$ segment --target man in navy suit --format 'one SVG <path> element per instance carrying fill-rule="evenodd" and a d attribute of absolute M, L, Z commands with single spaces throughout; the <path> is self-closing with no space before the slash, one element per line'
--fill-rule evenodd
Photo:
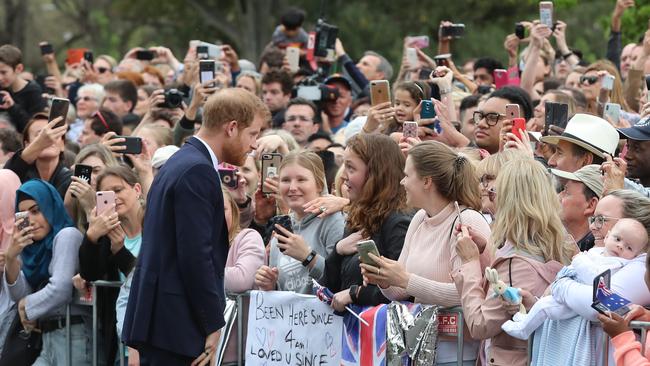
<path fill-rule="evenodd" d="M 167 161 L 155 178 L 148 195 L 141 249 L 133 277 L 122 337 L 128 345 L 139 350 L 142 365 L 206 365 L 214 358 L 220 330 L 224 325 L 225 294 L 223 280 L 225 264 L 228 252 L 228 233 L 224 215 L 224 205 L 217 165 L 222 162 L 243 166 L 247 155 L 254 147 L 262 126 L 270 119 L 270 113 L 259 98 L 243 89 L 232 88 L 223 90 L 211 96 L 205 104 L 202 125 L 198 133 Z"/>

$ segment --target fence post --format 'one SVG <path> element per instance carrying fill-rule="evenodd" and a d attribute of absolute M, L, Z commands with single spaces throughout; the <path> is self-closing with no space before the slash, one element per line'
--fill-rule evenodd
<path fill-rule="evenodd" d="M 71 303 L 66 304 L 66 342 L 67 346 L 66 353 L 66 364 L 67 366 L 71 366 L 71 347 L 72 349 L 71 340 L 71 336 L 70 321 L 71 323 L 70 309 Z M 74 297 L 74 293 L 73 291 L 73 295 Z"/>

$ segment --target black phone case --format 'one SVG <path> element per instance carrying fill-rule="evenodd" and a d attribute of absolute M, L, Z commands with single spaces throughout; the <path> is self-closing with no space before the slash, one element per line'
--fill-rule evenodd
<path fill-rule="evenodd" d="M 119 152 L 125 154 L 132 154 L 137 155 L 142 152 L 142 142 L 141 138 L 137 137 L 129 136 L 115 136 L 112 138 L 125 138 L 126 142 L 114 144 L 117 146 L 126 146 L 126 150 Z"/>
<path fill-rule="evenodd" d="M 70 102 L 66 99 L 53 99 L 50 109 L 49 117 L 49 121 L 51 121 L 58 117 L 63 117 L 63 120 L 55 125 L 54 128 L 60 127 L 64 125 L 66 121 Z"/>
<path fill-rule="evenodd" d="M 227 169 L 218 169 L 222 184 L 231 189 L 237 189 L 238 187 L 237 170 Z"/>
<path fill-rule="evenodd" d="M 84 179 L 89 183 L 90 183 L 92 171 L 92 167 L 86 165 L 78 164 L 75 167 L 74 176 Z"/>
<path fill-rule="evenodd" d="M 279 216 L 275 216 L 275 217 L 271 219 L 273 231 L 274 231 L 279 234 L 283 234 L 276 228 L 275 229 L 275 224 L 282 226 L 284 228 L 290 232 L 293 233 L 293 228 L 291 218 L 289 215 L 281 215 Z M 277 248 L 282 252 L 284 252 L 284 250 L 280 248 Z"/>

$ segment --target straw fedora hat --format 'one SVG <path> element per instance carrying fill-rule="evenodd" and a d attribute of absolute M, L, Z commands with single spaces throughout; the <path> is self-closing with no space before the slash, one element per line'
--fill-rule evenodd
<path fill-rule="evenodd" d="M 553 145 L 557 145 L 560 140 L 569 142 L 579 146 L 604 159 L 604 153 L 613 155 L 617 147 L 619 140 L 619 135 L 617 130 L 607 121 L 599 117 L 587 114 L 575 114 L 569 121 L 564 131 L 561 135 L 551 136 L 543 136 L 540 141 Z"/>

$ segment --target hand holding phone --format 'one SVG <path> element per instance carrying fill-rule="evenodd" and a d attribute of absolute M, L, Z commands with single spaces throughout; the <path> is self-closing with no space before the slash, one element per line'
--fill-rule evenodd
<path fill-rule="evenodd" d="M 115 193 L 112 191 L 100 191 L 96 193 L 96 213 L 98 216 L 107 213 L 111 214 L 115 213 Z"/>
<path fill-rule="evenodd" d="M 41 55 L 44 55 L 53 54 L 54 52 L 53 46 L 48 42 L 41 42 L 39 45 L 41 51 Z"/>
<path fill-rule="evenodd" d="M 389 83 L 387 80 L 374 80 L 370 82 L 371 101 L 371 105 L 375 106 L 382 103 L 391 102 L 391 98 L 390 94 Z"/>
<path fill-rule="evenodd" d="M 608 74 L 603 76 L 601 84 L 602 89 L 605 89 L 611 91 L 613 88 L 613 86 L 615 78 L 613 75 Z"/>
<path fill-rule="evenodd" d="M 550 1 L 541 1 L 539 4 L 540 22 L 545 25 L 550 29 L 553 29 L 553 3 Z"/>
<path fill-rule="evenodd" d="M 90 184 L 92 173 L 93 168 L 91 166 L 82 164 L 75 164 L 74 176 L 78 177 L 85 180 L 86 182 Z"/>
<path fill-rule="evenodd" d="M 374 241 L 372 240 L 360 241 L 362 242 L 357 243 L 357 251 L 358 251 L 361 263 L 362 263 L 376 267 L 380 266 L 371 258 L 370 259 L 369 253 L 372 253 L 378 257 L 380 257 L 378 250 Z"/>
<path fill-rule="evenodd" d="M 514 118 L 513 121 L 512 132 L 521 142 L 522 138 L 522 134 L 526 133 L 526 122 L 524 118 Z"/>
<path fill-rule="evenodd" d="M 126 141 L 119 143 L 114 143 L 113 146 L 125 146 L 125 149 L 121 151 L 116 151 L 119 153 L 126 154 L 130 154 L 137 155 L 142 153 L 142 140 L 140 137 L 128 136 L 122 136 L 116 135 L 110 138 L 113 139 L 124 138 Z"/>
<path fill-rule="evenodd" d="M 28 211 L 21 211 L 15 213 L 15 223 L 16 221 L 18 231 L 21 231 L 30 226 L 29 213 Z"/>
<path fill-rule="evenodd" d="M 216 64 L 214 60 L 199 60 L 199 80 L 202 85 L 207 82 L 215 79 L 215 74 Z M 216 87 L 214 82 L 206 85 L 211 88 Z"/>

